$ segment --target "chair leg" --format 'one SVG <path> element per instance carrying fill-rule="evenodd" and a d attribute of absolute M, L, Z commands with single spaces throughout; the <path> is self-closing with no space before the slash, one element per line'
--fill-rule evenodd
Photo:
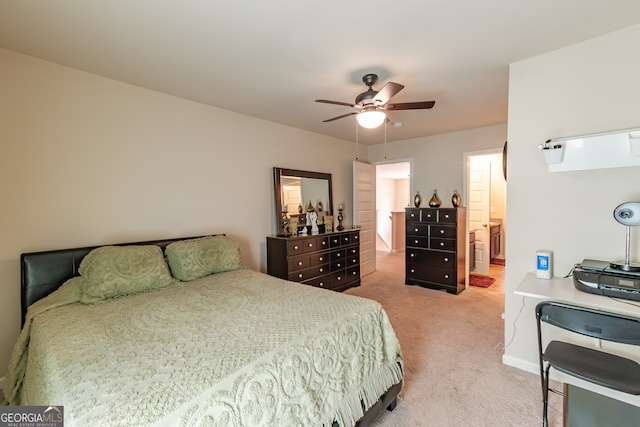
<path fill-rule="evenodd" d="M 547 365 L 547 366 L 544 372 L 543 381 L 543 391 L 542 389 L 543 395 L 543 427 L 548 427 L 548 405 L 549 383 L 549 372 L 551 365 Z"/>

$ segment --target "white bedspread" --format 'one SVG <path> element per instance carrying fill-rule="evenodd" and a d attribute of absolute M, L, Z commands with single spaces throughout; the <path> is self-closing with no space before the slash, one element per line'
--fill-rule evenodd
<path fill-rule="evenodd" d="M 351 426 L 362 414 L 361 399 L 368 408 L 388 388 L 402 380 L 402 360 L 399 344 L 385 312 L 378 302 L 289 282 L 246 269 L 209 276 L 166 289 L 115 299 L 95 305 L 72 303 L 51 309 L 45 302 L 39 305 L 44 311 L 30 310 L 28 320 L 32 319 L 30 338 L 23 337 L 14 350 L 12 365 L 27 351 L 23 384 L 16 405 L 64 405 L 66 426 L 329 426 L 336 420 L 343 426 Z M 17 367 L 6 378 L 22 378 Z"/>

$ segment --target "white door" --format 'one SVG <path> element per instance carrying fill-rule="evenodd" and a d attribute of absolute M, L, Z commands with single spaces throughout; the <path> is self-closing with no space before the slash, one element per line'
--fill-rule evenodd
<path fill-rule="evenodd" d="M 468 206 L 468 214 L 469 232 L 475 232 L 475 272 L 480 274 L 489 275 L 490 253 L 489 227 L 490 211 L 490 192 L 491 164 L 489 156 L 474 156 L 470 158 L 469 175 Z"/>
<path fill-rule="evenodd" d="M 360 261 L 361 277 L 376 271 L 376 166 L 371 164 L 353 161 L 353 207 L 354 211 L 353 220 L 353 224 L 360 227 Z"/>

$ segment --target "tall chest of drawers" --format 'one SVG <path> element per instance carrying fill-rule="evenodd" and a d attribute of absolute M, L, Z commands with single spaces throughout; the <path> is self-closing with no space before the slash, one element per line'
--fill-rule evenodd
<path fill-rule="evenodd" d="M 308 236 L 294 236 L 290 237 L 272 236 L 267 237 L 267 264 L 268 274 L 276 277 L 309 285 L 338 291 L 342 291 L 348 288 L 360 285 L 360 237 L 359 230 L 346 230 L 348 231 L 326 233 Z"/>
<path fill-rule="evenodd" d="M 443 289 L 450 293 L 459 294 L 465 287 L 466 208 L 406 208 L 406 258 L 405 283 L 409 285 L 417 285 L 437 289 Z"/>

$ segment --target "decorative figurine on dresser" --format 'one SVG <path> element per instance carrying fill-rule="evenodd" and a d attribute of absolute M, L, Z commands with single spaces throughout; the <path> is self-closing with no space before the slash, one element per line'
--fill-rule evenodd
<path fill-rule="evenodd" d="M 333 230 L 331 174 L 279 168 L 274 168 L 276 204 L 278 235 L 267 237 L 267 273 L 272 276 L 313 286 L 339 291 L 360 285 L 360 233 L 359 229 L 341 230 L 342 218 L 338 215 L 339 224 L 337 231 Z M 288 212 L 302 205 L 301 200 L 308 200 L 305 213 L 292 214 L 287 217 Z M 318 200 L 316 209 L 309 200 Z"/>
<path fill-rule="evenodd" d="M 406 208 L 406 257 L 405 284 L 410 285 L 417 285 L 430 288 L 444 290 L 450 293 L 457 294 L 465 289 L 466 209 L 461 207 L 455 208 L 439 208 Z"/>

